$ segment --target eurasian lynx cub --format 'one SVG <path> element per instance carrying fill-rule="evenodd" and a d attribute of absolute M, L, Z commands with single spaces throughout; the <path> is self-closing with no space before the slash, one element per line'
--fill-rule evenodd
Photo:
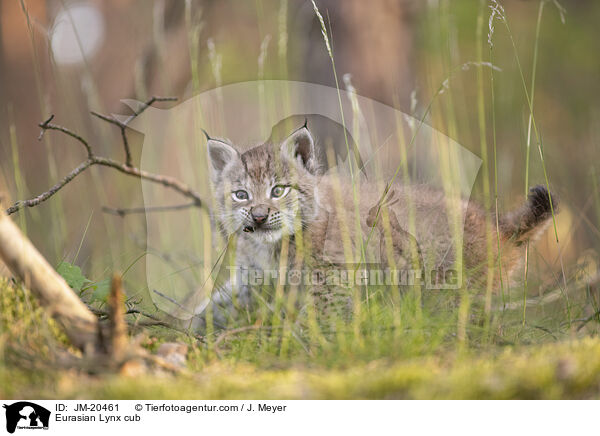
<path fill-rule="evenodd" d="M 241 153 L 226 140 L 208 138 L 208 153 L 211 166 L 211 177 L 217 204 L 214 218 L 219 229 L 227 239 L 236 238 L 235 266 L 258 270 L 275 270 L 279 268 L 282 246 L 286 245 L 287 266 L 309 268 L 354 263 L 409 266 L 417 260 L 426 277 L 439 279 L 438 274 L 457 264 L 457 253 L 462 252 L 461 266 L 465 276 L 461 284 L 470 286 L 480 284 L 487 274 L 487 231 L 497 240 L 495 220 L 489 220 L 481 207 L 460 199 L 449 199 L 440 192 L 421 186 L 379 185 L 373 182 L 361 183 L 354 192 L 350 181 L 325 171 L 323 163 L 317 161 L 314 140 L 307 127 L 303 125 L 280 144 L 266 143 Z M 517 210 L 501 217 L 499 223 L 503 272 L 510 274 L 522 259 L 522 243 L 536 238 L 546 226 L 552 214 L 551 197 L 543 186 L 532 187 L 527 203 Z M 212 299 L 221 304 L 235 300 L 240 304 L 247 304 L 252 300 L 250 288 L 225 283 Z M 454 223 L 457 216 L 460 220 L 460 230 L 464 232 L 457 241 Z M 379 237 L 379 244 L 366 244 L 373 236 Z M 304 248 L 301 261 L 297 252 L 300 244 Z M 498 256 L 497 244 L 493 243 L 493 257 Z"/>

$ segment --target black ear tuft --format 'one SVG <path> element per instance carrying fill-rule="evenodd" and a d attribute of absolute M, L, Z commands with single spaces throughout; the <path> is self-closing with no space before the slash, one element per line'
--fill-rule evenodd
<path fill-rule="evenodd" d="M 207 140 L 207 141 L 211 139 L 212 139 L 209 135 L 205 129 L 201 128 L 201 129 L 205 136 Z"/>

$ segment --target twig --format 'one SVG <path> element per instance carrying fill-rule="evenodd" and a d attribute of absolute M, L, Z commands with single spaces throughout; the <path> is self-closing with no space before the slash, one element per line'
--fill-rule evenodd
<path fill-rule="evenodd" d="M 174 190 L 187 197 L 193 199 L 195 207 L 203 207 L 203 203 L 199 194 L 183 183 L 171 177 L 147 172 L 139 169 L 135 167 L 131 167 L 108 158 L 100 157 L 93 155 L 90 158 L 82 163 L 68 174 L 64 179 L 55 185 L 49 190 L 31 199 L 22 201 L 18 201 L 12 206 L 5 211 L 8 215 L 12 214 L 25 207 L 34 207 L 51 197 L 77 176 L 90 167 L 94 165 L 98 165 L 113 168 L 120 172 L 142 179 L 151 181 Z"/>
<path fill-rule="evenodd" d="M 186 197 L 191 198 L 195 201 L 197 207 L 203 207 L 201 196 L 185 184 L 172 177 L 150 173 L 118 162 L 111 159 L 95 156 L 93 160 L 93 164 L 111 167 L 123 173 L 154 182 L 175 190 Z"/>
<path fill-rule="evenodd" d="M 242 327 L 229 330 L 226 330 L 220 334 L 217 338 L 214 343 L 214 350 L 220 358 L 222 355 L 222 351 L 219 346 L 221 342 L 227 338 L 227 337 L 248 331 L 263 329 L 269 330 L 273 327 L 263 326 L 259 323 L 256 324 Z"/>
<path fill-rule="evenodd" d="M 203 339 L 201 335 L 196 335 L 184 329 L 178 327 L 152 314 L 136 309 L 130 309 L 125 312 L 125 315 L 140 315 L 150 319 L 151 321 L 135 321 L 128 320 L 127 323 L 132 327 L 142 327 L 159 326 L 185 334 L 190 337 L 201 341 Z M 103 319 L 111 318 L 109 312 L 104 310 L 98 309 L 88 305 L 88 309 L 97 316 Z"/>
<path fill-rule="evenodd" d="M 536 329 L 538 329 L 542 331 L 551 336 L 552 336 L 552 338 L 556 340 L 558 339 L 551 330 L 543 326 L 528 323 L 525 324 Z"/>
<path fill-rule="evenodd" d="M 184 311 L 193 315 L 194 315 L 192 312 L 185 308 L 182 304 L 178 302 L 174 299 L 154 289 L 152 291 L 161 297 L 174 304 Z"/>
<path fill-rule="evenodd" d="M 121 130 L 123 146 L 126 153 L 125 164 L 115 160 L 95 155 L 87 140 L 65 127 L 50 123 L 54 118 L 54 114 L 38 125 L 42 130 L 39 137 L 41 139 L 46 130 L 54 130 L 59 131 L 79 141 L 85 148 L 87 152 L 87 159 L 66 175 L 63 179 L 48 190 L 31 199 L 18 201 L 6 210 L 7 215 L 12 214 L 25 207 L 34 207 L 45 201 L 54 195 L 77 176 L 92 166 L 96 165 L 109 167 L 123 173 L 159 184 L 176 191 L 186 197 L 190 198 L 194 201 L 188 207 L 204 207 L 201 196 L 187 185 L 172 177 L 164 175 L 150 173 L 137 168 L 132 165 L 130 149 L 125 131 L 129 123 L 136 117 L 142 113 L 152 104 L 159 101 L 176 101 L 175 97 L 151 97 L 142 108 L 130 116 L 125 122 L 121 122 L 111 117 L 93 112 L 93 115 L 105 121 L 118 126 Z"/>
<path fill-rule="evenodd" d="M 158 317 L 152 314 L 136 309 L 130 309 L 125 312 L 126 315 L 131 314 L 138 314 L 148 318 L 152 320 L 156 321 L 165 322 L 162 320 Z"/>
<path fill-rule="evenodd" d="M 109 312 L 109 321 L 110 343 L 109 351 L 111 359 L 115 362 L 121 363 L 126 354 L 129 343 L 127 335 L 127 329 L 124 316 L 124 296 L 121 277 L 115 274 L 112 279 L 111 288 L 108 300 Z"/>
<path fill-rule="evenodd" d="M 92 157 L 92 151 L 90 146 L 88 142 L 79 135 L 64 127 L 59 125 L 49 123 L 54 119 L 53 113 L 47 120 L 37 125 L 42 129 L 38 137 L 38 140 L 41 140 L 46 130 L 55 130 L 60 131 L 74 138 L 82 144 L 84 145 L 88 154 L 88 157 Z"/>
<path fill-rule="evenodd" d="M 214 342 L 214 346 L 217 347 L 225 339 L 230 336 L 249 331 L 262 329 L 269 330 L 272 328 L 268 326 L 264 326 L 261 324 L 253 324 L 255 325 L 246 326 L 229 330 L 226 330 L 220 334 Z"/>
<path fill-rule="evenodd" d="M 126 126 L 125 124 L 111 116 L 101 114 L 95 111 L 90 111 L 90 114 L 102 120 L 111 124 L 113 124 L 120 128 L 125 128 Z"/>
<path fill-rule="evenodd" d="M 539 297 L 535 297 L 528 299 L 526 303 L 528 307 L 544 305 L 552 303 L 560 299 L 563 293 L 563 289 L 559 288 L 552 291 L 547 292 Z M 505 304 L 494 309 L 496 311 L 501 311 L 516 310 L 521 308 L 524 304 L 522 300 L 520 300 Z"/>
<path fill-rule="evenodd" d="M 176 328 L 170 324 L 165 321 L 153 320 L 149 321 L 142 321 L 129 324 L 133 327 L 151 327 L 158 326 L 167 328 L 175 330 L 179 332 L 182 332 L 182 330 Z"/>
<path fill-rule="evenodd" d="M 126 311 L 125 310 L 124 315 L 137 314 L 148 318 L 154 321 L 164 322 L 154 315 L 137 309 L 130 309 Z M 88 309 L 93 313 L 98 316 L 108 318 L 111 316 L 109 312 L 104 310 L 93 307 L 94 306 L 87 305 Z"/>
<path fill-rule="evenodd" d="M 102 207 L 102 212 L 123 217 L 130 214 L 135 214 L 155 212 L 170 211 L 174 211 L 181 210 L 193 207 L 197 207 L 195 202 L 190 202 L 192 203 L 187 203 L 178 205 L 164 206 L 136 207 L 138 208 L 116 208 Z"/>
<path fill-rule="evenodd" d="M 133 113 L 124 123 L 126 126 L 135 118 L 140 115 L 149 107 L 156 102 L 175 101 L 177 101 L 177 97 L 165 97 L 153 96 L 145 103 L 143 107 L 138 110 L 140 111 L 134 111 L 134 115 Z"/>
<path fill-rule="evenodd" d="M 25 207 L 34 207 L 51 197 L 77 176 L 90 167 L 94 163 L 88 159 L 73 170 L 59 182 L 47 191 L 29 200 L 19 201 L 15 202 L 13 206 L 9 207 L 6 211 L 6 215 L 10 215 Z"/>
<path fill-rule="evenodd" d="M 130 167 L 132 166 L 132 157 L 126 133 L 126 129 L 131 121 L 141 114 L 151 105 L 158 101 L 175 101 L 178 99 L 174 97 L 160 97 L 154 96 L 150 99 L 149 99 L 139 111 L 133 113 L 124 123 L 112 117 L 101 114 L 91 110 L 91 114 L 102 120 L 115 125 L 119 127 L 122 139 L 122 141 L 125 153 L 125 164 Z"/>
<path fill-rule="evenodd" d="M 599 310 L 594 313 L 586 318 L 582 320 L 575 320 L 577 321 L 581 321 L 581 324 L 577 327 L 576 331 L 578 332 L 586 325 L 591 321 L 595 319 L 599 320 L 600 322 L 600 310 Z"/>

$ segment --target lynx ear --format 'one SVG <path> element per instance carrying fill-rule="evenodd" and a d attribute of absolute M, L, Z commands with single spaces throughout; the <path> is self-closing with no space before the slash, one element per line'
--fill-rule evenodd
<path fill-rule="evenodd" d="M 223 140 L 210 138 L 207 134 L 207 145 L 208 155 L 213 175 L 219 175 L 228 163 L 239 157 L 238 152 L 229 144 Z"/>
<path fill-rule="evenodd" d="M 306 125 L 306 124 L 295 131 L 282 142 L 281 149 L 282 154 L 293 160 L 299 160 L 304 167 L 311 172 L 314 171 L 316 163 L 315 154 L 315 147 L 314 140 Z"/>

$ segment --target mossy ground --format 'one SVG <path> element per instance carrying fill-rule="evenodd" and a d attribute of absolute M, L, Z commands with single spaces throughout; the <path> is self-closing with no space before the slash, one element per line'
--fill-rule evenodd
<path fill-rule="evenodd" d="M 381 352 L 373 361 L 362 357 L 359 349 L 354 357 L 350 351 L 333 350 L 302 360 L 291 355 L 278 357 L 267 349 L 271 344 L 260 345 L 255 342 L 256 336 L 241 337 L 236 340 L 245 345 L 243 353 L 233 346 L 215 353 L 207 344 L 178 337 L 191 343 L 188 359 L 189 373 L 181 376 L 146 374 L 138 376 L 92 375 L 73 369 L 61 369 L 59 354 L 68 349 L 67 341 L 56 325 L 35 302 L 28 292 L 6 280 L 0 284 L 1 335 L 0 340 L 0 398 L 187 399 L 493 399 L 526 398 L 547 399 L 570 398 L 600 398 L 600 338 L 593 336 L 566 338 L 542 344 L 525 345 L 451 346 L 452 342 L 426 350 L 420 347 L 398 354 Z M 145 333 L 153 340 L 171 339 L 173 334 L 154 329 Z"/>

